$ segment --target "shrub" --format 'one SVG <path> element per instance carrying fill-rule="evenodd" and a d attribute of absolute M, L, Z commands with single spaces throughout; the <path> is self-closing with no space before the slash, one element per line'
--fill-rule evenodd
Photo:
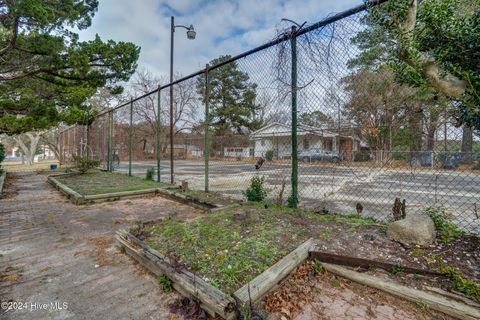
<path fill-rule="evenodd" d="M 354 162 L 363 162 L 370 161 L 371 159 L 370 154 L 368 152 L 364 151 L 359 151 L 361 152 L 355 152 L 354 157 Z"/>
<path fill-rule="evenodd" d="M 100 165 L 100 161 L 98 160 L 92 160 L 85 156 L 84 157 L 80 156 L 77 156 L 73 155 L 73 159 L 75 164 L 75 168 L 82 174 L 86 173 L 88 170 L 96 167 Z"/>
<path fill-rule="evenodd" d="M 146 180 L 153 180 L 154 172 L 154 168 L 148 168 L 146 172 L 145 179 Z"/>
<path fill-rule="evenodd" d="M 274 156 L 274 151 L 272 150 L 268 150 L 267 152 L 266 150 L 265 157 L 267 161 L 272 161 Z"/>
<path fill-rule="evenodd" d="M 0 143 L 0 166 L 1 168 L 1 163 L 4 161 L 5 157 L 5 150 L 4 145 Z"/>
<path fill-rule="evenodd" d="M 460 270 L 454 267 L 448 266 L 444 266 L 443 262 L 441 258 L 437 258 L 437 262 L 438 266 L 437 270 L 451 279 L 452 283 L 451 289 L 458 292 L 462 293 L 468 297 L 475 299 L 480 304 L 480 284 L 470 279 L 464 278 Z"/>
<path fill-rule="evenodd" d="M 167 293 L 171 292 L 173 289 L 173 281 L 164 275 L 160 275 L 162 276 L 157 277 L 157 282 L 161 287 L 164 292 Z"/>
<path fill-rule="evenodd" d="M 298 204 L 298 199 L 294 195 L 290 195 L 287 200 L 287 206 L 290 208 L 296 208 Z"/>
<path fill-rule="evenodd" d="M 267 194 L 267 192 L 264 186 L 264 177 L 262 177 L 256 176 L 252 177 L 250 185 L 243 194 L 247 199 L 249 201 L 253 201 L 258 202 L 262 201 L 266 198 Z"/>
<path fill-rule="evenodd" d="M 457 237 L 462 234 L 462 233 L 454 223 L 449 219 L 447 214 L 445 208 L 438 206 L 433 206 L 425 209 L 425 212 L 431 217 L 440 236 L 441 241 L 444 243 L 448 243 Z"/>

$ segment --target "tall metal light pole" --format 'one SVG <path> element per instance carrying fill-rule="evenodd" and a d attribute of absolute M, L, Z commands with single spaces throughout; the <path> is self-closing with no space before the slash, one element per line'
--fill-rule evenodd
<path fill-rule="evenodd" d="M 174 25 L 174 16 L 171 16 L 171 41 L 170 62 L 170 121 L 170 162 L 171 184 L 175 183 L 174 182 L 174 141 L 173 136 L 174 128 L 174 124 L 173 117 L 174 119 L 173 104 L 173 84 L 172 86 L 173 78 L 173 64 L 174 42 L 174 32 L 176 27 L 181 27 L 187 29 L 187 38 L 191 40 L 195 39 L 196 33 L 192 24 L 188 27 L 183 25 Z"/>

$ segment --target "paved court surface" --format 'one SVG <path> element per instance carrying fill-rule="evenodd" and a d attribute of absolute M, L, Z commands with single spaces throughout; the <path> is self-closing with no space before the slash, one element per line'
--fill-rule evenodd
<path fill-rule="evenodd" d="M 159 197 L 127 200 L 92 205 L 78 206 L 73 205 L 46 183 L 46 176 L 31 173 L 15 175 L 6 191 L 7 197 L 0 200 L 0 298 L 2 302 L 10 300 L 25 303 L 27 308 L 20 311 L 8 311 L 0 310 L 0 319 L 103 319 L 107 320 L 130 319 L 168 319 L 168 302 L 176 297 L 174 293 L 167 295 L 161 292 L 153 277 L 146 274 L 128 258 L 116 249 L 113 237 L 115 230 L 123 226 L 131 225 L 137 220 L 149 220 L 168 215 L 192 217 L 200 213 L 191 208 Z M 39 310 L 46 304 L 46 310 Z M 52 310 L 51 303 L 57 304 Z"/>
<path fill-rule="evenodd" d="M 331 165 L 299 164 L 299 186 L 300 204 L 306 207 L 344 213 L 356 213 L 356 203 L 361 203 L 364 209 L 363 214 L 383 218 L 391 215 L 391 210 L 395 197 L 405 198 L 409 212 L 421 212 L 425 207 L 437 204 L 444 206 L 448 209 L 456 223 L 468 231 L 480 233 L 480 173 L 468 173 L 452 170 L 448 170 L 397 169 L 350 167 L 346 165 Z M 250 178 L 256 174 L 253 163 L 227 162 L 210 161 L 210 190 L 241 198 L 243 190 L 247 188 Z M 289 182 L 291 172 L 289 164 L 276 164 L 266 162 L 258 173 L 265 176 L 270 197 L 277 195 L 284 178 L 286 181 L 285 200 L 290 191 Z M 204 189 L 204 163 L 200 161 L 175 160 L 175 181 L 179 182 L 186 179 L 193 188 Z M 143 177 L 147 168 L 156 167 L 156 163 L 142 163 L 134 162 L 132 174 Z M 166 159 L 161 165 L 162 181 L 170 181 L 169 163 Z M 128 163 L 122 163 L 118 169 L 122 172 L 128 172 Z"/>

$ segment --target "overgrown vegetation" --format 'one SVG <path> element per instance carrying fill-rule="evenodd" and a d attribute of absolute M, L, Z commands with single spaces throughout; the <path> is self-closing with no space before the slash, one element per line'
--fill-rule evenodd
<path fill-rule="evenodd" d="M 1 1 L 0 11 L 6 15 L 0 20 L 1 30 L 0 46 L 2 58 L 0 76 L 2 80 L 1 92 L 0 133 L 14 134 L 46 129 L 61 122 L 69 124 L 77 123 L 90 124 L 92 112 L 89 100 L 99 88 L 107 88 L 116 93 L 121 93 L 122 87 L 118 84 L 127 82 L 137 66 L 140 48 L 132 43 L 122 41 L 102 40 L 99 35 L 88 41 L 79 41 L 78 31 L 86 29 L 91 26 L 92 20 L 98 8 L 98 1 L 56 0 L 47 1 L 37 0 L 26 1 Z"/>
<path fill-rule="evenodd" d="M 458 227 L 450 220 L 446 211 L 445 208 L 438 206 L 432 206 L 425 209 L 425 211 L 432 219 L 435 225 L 437 231 L 440 236 L 441 241 L 446 244 L 450 243 L 453 240 L 462 234 Z"/>
<path fill-rule="evenodd" d="M 248 201 L 257 202 L 264 201 L 267 196 L 267 192 L 264 186 L 264 177 L 257 176 L 253 176 L 251 180 L 250 186 L 247 188 L 245 192 L 243 192 Z"/>
<path fill-rule="evenodd" d="M 153 180 L 154 172 L 154 168 L 148 168 L 146 172 L 145 179 L 146 180 L 150 181 Z"/>
<path fill-rule="evenodd" d="M 97 167 L 101 164 L 99 160 L 94 160 L 90 159 L 86 156 L 79 156 L 73 155 L 73 159 L 75 164 L 75 168 L 82 174 L 84 174 L 89 170 Z"/>
<path fill-rule="evenodd" d="M 359 151 L 354 153 L 354 162 L 364 162 L 369 161 L 371 160 L 370 155 L 368 152 L 364 151 Z"/>
<path fill-rule="evenodd" d="M 168 293 L 172 291 L 173 289 L 173 281 L 164 275 L 160 275 L 162 276 L 157 277 L 157 282 L 161 287 L 163 291 L 164 292 Z"/>
<path fill-rule="evenodd" d="M 94 169 L 89 171 L 84 174 L 71 175 L 67 176 L 60 176 L 56 177 L 57 180 L 83 195 L 88 195 L 109 193 L 125 191 L 130 191 L 162 187 L 167 185 L 153 181 L 149 181 L 136 177 L 130 177 L 124 174 L 106 172 Z"/>
<path fill-rule="evenodd" d="M 5 157 L 5 150 L 4 145 L 0 143 L 0 169 L 1 167 L 1 163 L 4 161 Z"/>
<path fill-rule="evenodd" d="M 146 241 L 151 247 L 172 258 L 181 266 L 186 266 L 193 272 L 213 285 L 228 293 L 232 293 L 240 287 L 268 268 L 309 238 L 318 236 L 318 230 L 325 230 L 337 223 L 341 223 L 356 228 L 373 224 L 375 220 L 355 215 L 348 216 L 338 215 L 319 215 L 309 211 L 288 208 L 284 206 L 270 205 L 265 209 L 265 203 L 258 203 L 226 210 L 187 221 L 179 219 L 167 219 L 145 227 L 145 230 L 149 235 Z M 322 234 L 327 242 L 332 233 L 326 232 Z"/>
<path fill-rule="evenodd" d="M 267 150 L 265 154 L 265 159 L 268 161 L 272 161 L 274 156 L 274 151 L 272 150 Z"/>
<path fill-rule="evenodd" d="M 391 272 L 393 274 L 400 274 L 404 273 L 405 270 L 404 269 L 401 265 L 397 265 L 397 264 L 392 267 Z"/>
<path fill-rule="evenodd" d="M 475 299 L 480 304 L 480 284 L 470 279 L 464 278 L 460 270 L 454 267 L 448 266 L 444 266 L 443 260 L 441 258 L 437 258 L 438 270 L 441 273 L 447 276 L 452 280 L 452 284 L 451 289 L 459 292 L 464 294 L 468 297 Z"/>

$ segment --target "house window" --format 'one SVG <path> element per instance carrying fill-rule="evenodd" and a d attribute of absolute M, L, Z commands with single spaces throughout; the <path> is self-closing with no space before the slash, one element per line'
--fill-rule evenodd
<path fill-rule="evenodd" d="M 304 138 L 303 141 L 303 149 L 308 150 L 309 148 L 309 142 L 307 138 Z"/>

